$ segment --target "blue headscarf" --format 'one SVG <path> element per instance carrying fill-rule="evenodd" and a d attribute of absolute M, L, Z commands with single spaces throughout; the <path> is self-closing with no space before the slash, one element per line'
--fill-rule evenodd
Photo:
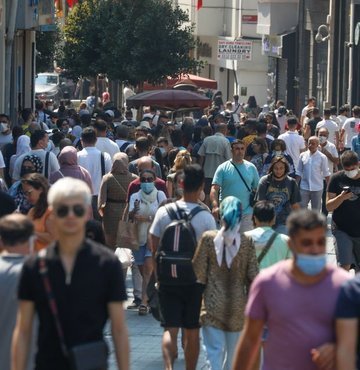
<path fill-rule="evenodd" d="M 240 223 L 242 215 L 242 205 L 239 199 L 233 196 L 228 196 L 221 202 L 220 209 L 220 213 L 222 221 L 224 221 L 225 225 L 225 230 L 232 229 L 234 229 L 236 225 Z"/>

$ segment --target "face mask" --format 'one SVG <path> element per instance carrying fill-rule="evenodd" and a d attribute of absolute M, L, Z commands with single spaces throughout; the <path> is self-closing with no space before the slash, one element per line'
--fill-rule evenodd
<path fill-rule="evenodd" d="M 48 108 L 47 109 L 51 111 L 53 111 L 54 107 L 55 106 L 48 106 Z"/>
<path fill-rule="evenodd" d="M 0 128 L 0 132 L 4 132 L 8 131 L 9 127 L 10 126 L 6 123 L 1 123 Z"/>
<path fill-rule="evenodd" d="M 282 155 L 282 151 L 275 151 L 274 154 L 275 152 L 275 156 L 281 156 Z"/>
<path fill-rule="evenodd" d="M 327 140 L 327 137 L 323 136 L 319 136 L 319 140 L 320 144 L 325 144 Z"/>
<path fill-rule="evenodd" d="M 345 175 L 349 178 L 353 179 L 354 178 L 358 175 L 358 171 L 360 170 L 356 169 L 353 169 L 355 170 L 347 171 L 345 169 L 344 173 L 345 171 Z"/>
<path fill-rule="evenodd" d="M 154 182 L 144 182 L 146 183 L 141 183 L 141 190 L 145 192 L 147 194 L 149 194 L 154 190 L 155 186 Z"/>
<path fill-rule="evenodd" d="M 61 132 L 66 135 L 69 131 L 69 128 L 63 128 L 62 127 Z"/>
<path fill-rule="evenodd" d="M 295 262 L 298 268 L 305 274 L 310 276 L 314 276 L 318 274 L 325 268 L 326 264 L 326 254 L 317 255 L 297 254 L 296 256 L 296 260 Z"/>
<path fill-rule="evenodd" d="M 163 157 L 164 155 L 165 157 L 166 152 L 165 148 L 161 147 L 159 147 L 160 151 Z"/>

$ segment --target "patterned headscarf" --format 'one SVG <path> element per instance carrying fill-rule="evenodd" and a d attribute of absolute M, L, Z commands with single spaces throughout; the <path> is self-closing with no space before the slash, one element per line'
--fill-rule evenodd
<path fill-rule="evenodd" d="M 43 164 L 40 158 L 36 155 L 28 155 L 24 157 L 22 164 L 22 167 L 25 161 L 29 161 L 34 165 L 35 169 L 34 173 L 35 172 L 38 173 L 42 173 L 43 169 Z M 21 176 L 24 174 L 22 170 L 21 171 Z"/>

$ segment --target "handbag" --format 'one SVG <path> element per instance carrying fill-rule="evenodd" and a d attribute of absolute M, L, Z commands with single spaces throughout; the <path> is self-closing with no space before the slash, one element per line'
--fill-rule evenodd
<path fill-rule="evenodd" d="M 58 310 L 55 298 L 53 293 L 51 284 L 48 276 L 48 272 L 46 262 L 46 249 L 39 252 L 39 268 L 51 312 L 54 319 L 55 325 L 60 342 L 62 353 L 69 361 L 72 370 L 107 370 L 108 349 L 106 343 L 102 340 L 81 344 L 68 349 L 65 342 L 63 329 L 62 328 L 58 314 Z"/>
<path fill-rule="evenodd" d="M 116 239 L 116 248 L 126 248 L 132 250 L 138 250 L 140 246 L 139 247 L 138 234 L 138 230 L 137 223 L 129 220 L 128 217 L 125 217 L 125 213 L 126 209 L 125 208 L 123 215 L 118 224 Z"/>
<path fill-rule="evenodd" d="M 247 189 L 250 194 L 249 195 L 249 203 L 252 208 L 254 206 L 256 202 L 255 200 L 256 190 L 250 188 L 243 177 L 241 173 L 234 163 L 231 160 L 230 162 L 234 167 L 238 173 L 241 179 L 245 185 Z"/>
<path fill-rule="evenodd" d="M 116 248 L 115 253 L 116 257 L 117 256 L 121 263 L 123 268 L 127 268 L 131 266 L 133 263 L 133 261 L 134 259 L 130 249 L 128 248 Z"/>

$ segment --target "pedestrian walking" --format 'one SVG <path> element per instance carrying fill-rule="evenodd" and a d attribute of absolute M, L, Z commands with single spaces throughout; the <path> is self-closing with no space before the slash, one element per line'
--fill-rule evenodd
<path fill-rule="evenodd" d="M 36 357 L 35 370 L 72 370 L 70 359 L 78 359 L 79 350 L 87 358 L 90 354 L 94 362 L 98 360 L 106 361 L 103 331 L 106 321 L 110 319 L 117 363 L 120 370 L 129 370 L 129 351 L 127 331 L 122 304 L 126 299 L 126 294 L 121 265 L 116 256 L 103 246 L 85 238 L 86 221 L 91 213 L 91 191 L 81 179 L 65 178 L 56 182 L 49 191 L 48 200 L 57 240 L 42 253 L 31 257 L 25 262 L 19 282 L 19 309 L 17 322 L 14 333 L 12 352 L 12 370 L 24 370 L 29 348 L 31 328 L 36 313 L 39 319 L 38 344 Z M 99 364 L 99 368 L 105 367 Z"/>

